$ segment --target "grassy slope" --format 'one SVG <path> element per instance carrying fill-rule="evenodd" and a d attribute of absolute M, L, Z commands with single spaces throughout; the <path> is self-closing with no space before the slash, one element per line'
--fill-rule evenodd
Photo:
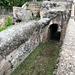
<path fill-rule="evenodd" d="M 53 72 L 55 67 L 54 67 L 56 63 L 56 60 L 58 57 L 60 46 L 61 45 L 57 42 L 52 41 L 42 44 L 40 44 L 28 57 L 24 60 L 22 64 L 17 67 L 17 69 L 10 75 L 52 75 Z"/>

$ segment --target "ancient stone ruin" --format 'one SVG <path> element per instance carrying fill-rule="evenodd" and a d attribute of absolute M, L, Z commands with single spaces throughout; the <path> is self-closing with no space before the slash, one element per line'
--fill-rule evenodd
<path fill-rule="evenodd" d="M 75 73 L 75 57 L 74 46 L 75 44 L 73 44 L 75 39 L 74 33 L 75 29 L 75 22 L 73 17 L 75 16 L 74 12 L 75 12 L 74 10 L 75 6 L 74 8 L 75 3 L 72 1 L 67 1 L 69 2 L 64 1 L 64 2 L 45 1 L 43 2 L 29 2 L 25 3 L 22 7 L 13 7 L 13 18 L 17 20 L 21 20 L 21 23 L 12 26 L 8 28 L 8 29 L 1 32 L 0 33 L 0 75 L 3 75 L 5 72 L 5 75 L 9 75 L 15 70 L 17 66 L 21 64 L 24 59 L 42 42 L 45 42 L 50 39 L 58 37 L 57 38 L 61 39 L 59 40 L 63 40 L 63 44 L 61 48 L 60 56 L 58 61 L 57 66 L 53 74 L 56 75 L 74 75 Z M 36 13 L 40 12 L 40 20 L 36 21 L 37 20 L 31 20 L 38 14 Z M 29 20 L 29 22 L 24 22 L 25 20 Z M 72 55 L 73 53 L 73 57 L 71 57 Z M 66 33 L 65 33 L 65 29 L 66 31 Z M 65 38 L 64 35 L 64 33 L 65 34 Z M 69 39 L 70 36 L 70 41 Z M 73 27 L 74 25 L 74 29 Z M 67 31 L 66 28 L 67 27 Z M 61 33 L 61 37 L 60 35 Z M 72 61 L 73 59 L 73 63 Z M 68 28 L 67 26 L 68 25 Z M 71 28 L 73 29 L 70 29 Z M 73 34 L 70 34 L 71 33 Z M 12 66 L 14 67 L 11 67 Z"/>

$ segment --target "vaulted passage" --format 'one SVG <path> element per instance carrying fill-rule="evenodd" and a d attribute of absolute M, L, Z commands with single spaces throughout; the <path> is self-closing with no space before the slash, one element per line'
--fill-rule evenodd
<path fill-rule="evenodd" d="M 62 33 L 58 31 L 58 24 L 54 24 L 50 25 L 48 34 L 49 38 L 49 40 L 60 40 L 60 33 Z"/>

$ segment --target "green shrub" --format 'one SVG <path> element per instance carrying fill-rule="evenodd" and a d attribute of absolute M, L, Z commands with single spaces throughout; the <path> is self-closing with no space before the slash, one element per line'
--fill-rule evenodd
<path fill-rule="evenodd" d="M 26 6 L 28 7 L 29 5 L 27 2 Z"/>
<path fill-rule="evenodd" d="M 1 28 L 1 23 L 0 26 Z"/>
<path fill-rule="evenodd" d="M 37 20 L 40 20 L 40 18 L 37 18 Z"/>
<path fill-rule="evenodd" d="M 12 18 L 9 16 L 8 16 L 6 21 L 5 22 L 6 27 L 12 25 Z"/>
<path fill-rule="evenodd" d="M 9 27 L 2 27 L 1 29 L 0 27 L 0 32 L 8 28 Z"/>
<path fill-rule="evenodd" d="M 10 26 L 7 26 L 7 27 L 2 27 L 2 28 L 0 28 L 0 32 L 9 28 Z M 12 25 L 11 25 L 12 26 Z"/>
<path fill-rule="evenodd" d="M 8 24 L 8 21 L 5 21 L 5 25 L 7 28 Z"/>
<path fill-rule="evenodd" d="M 40 18 L 36 17 L 34 18 L 32 19 L 34 20 L 40 20 Z"/>
<path fill-rule="evenodd" d="M 5 75 L 5 72 L 2 74 Z"/>
<path fill-rule="evenodd" d="M 13 69 L 13 65 L 11 65 L 11 69 Z"/>
<path fill-rule="evenodd" d="M 15 25 L 20 23 L 18 22 L 16 22 Z"/>
<path fill-rule="evenodd" d="M 36 18 L 35 16 L 33 19 L 34 20 L 39 20 L 40 18 L 40 12 L 37 12 Z"/>
<path fill-rule="evenodd" d="M 25 20 L 25 22 L 30 22 L 27 20 Z"/>
<path fill-rule="evenodd" d="M 40 12 L 37 12 L 37 13 L 36 17 L 39 18 L 40 18 Z"/>

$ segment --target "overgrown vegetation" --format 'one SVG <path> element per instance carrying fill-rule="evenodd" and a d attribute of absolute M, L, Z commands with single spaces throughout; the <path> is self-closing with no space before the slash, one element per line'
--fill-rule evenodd
<path fill-rule="evenodd" d="M 15 25 L 19 24 L 19 22 L 16 22 Z"/>
<path fill-rule="evenodd" d="M 9 27 L 2 27 L 1 29 L 0 27 L 0 32 L 8 28 Z"/>
<path fill-rule="evenodd" d="M 37 12 L 36 18 L 35 16 L 33 19 L 34 20 L 40 20 L 40 12 Z"/>
<path fill-rule="evenodd" d="M 24 60 L 22 64 L 17 67 L 17 69 L 10 75 L 54 75 L 52 74 L 55 68 L 56 61 L 58 57 L 59 53 L 60 45 L 60 43 L 55 41 L 56 42 L 53 41 L 48 42 L 43 44 L 40 44 L 28 57 Z"/>
<path fill-rule="evenodd" d="M 12 26 L 12 19 L 9 15 L 6 19 L 5 23 L 5 27 L 1 27 L 1 24 L 0 27 L 0 32 L 7 29 L 8 27 Z"/>
<path fill-rule="evenodd" d="M 4 27 L 1 28 L 0 26 L 0 32 L 7 29 L 11 26 L 12 26 L 11 24 L 10 26 Z"/>
<path fill-rule="evenodd" d="M 40 12 L 37 12 L 37 13 L 36 17 L 39 18 L 40 18 Z"/>
<path fill-rule="evenodd" d="M 5 72 L 2 74 L 5 75 Z"/>
<path fill-rule="evenodd" d="M 5 22 L 6 27 L 12 25 L 12 18 L 9 16 L 8 16 L 6 21 Z"/>

